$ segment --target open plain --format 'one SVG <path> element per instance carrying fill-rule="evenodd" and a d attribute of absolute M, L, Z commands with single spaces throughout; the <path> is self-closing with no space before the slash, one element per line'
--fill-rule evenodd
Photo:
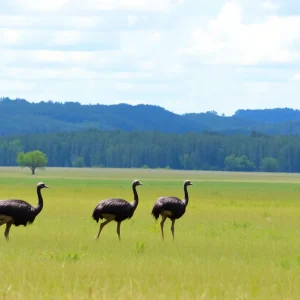
<path fill-rule="evenodd" d="M 44 207 L 33 224 L 26 227 L 12 227 L 9 242 L 4 239 L 4 226 L 0 226 L 0 299 L 300 299 L 300 174 L 238 173 L 137 169 L 90 169 L 48 168 L 44 171 L 38 171 L 35 176 L 29 175 L 29 170 L 17 168 L 0 168 L 0 199 L 23 199 L 33 205 L 37 205 L 36 184 L 41 180 L 51 188 L 42 191 L 44 199 Z M 112 197 L 120 197 L 132 202 L 131 182 L 138 178 L 143 184 L 138 189 L 140 201 L 132 219 L 123 222 L 121 228 L 122 242 L 118 241 L 115 221 L 104 228 L 98 241 L 93 240 L 100 226 L 91 217 L 94 208 L 100 200 Z M 160 228 L 151 215 L 151 209 L 157 197 L 165 195 L 183 196 L 183 181 L 190 179 L 194 186 L 189 187 L 190 201 L 185 215 L 175 223 L 175 241 L 171 239 L 170 220 L 165 223 L 165 242 L 161 240 Z"/>

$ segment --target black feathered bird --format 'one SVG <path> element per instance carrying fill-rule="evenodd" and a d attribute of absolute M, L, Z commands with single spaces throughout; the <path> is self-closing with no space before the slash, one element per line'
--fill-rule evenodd
<path fill-rule="evenodd" d="M 174 228 L 175 220 L 180 218 L 185 213 L 186 207 L 188 204 L 189 198 L 188 194 L 187 187 L 193 184 L 188 180 L 187 179 L 184 183 L 184 197 L 183 201 L 176 197 L 169 197 L 167 196 L 163 197 L 159 197 L 156 201 L 152 210 L 152 214 L 156 220 L 157 219 L 158 219 L 161 214 L 162 218 L 162 219 L 160 223 L 161 229 L 162 238 L 164 241 L 164 233 L 163 229 L 164 227 L 164 223 L 168 217 L 172 222 L 171 229 L 174 240 Z"/>
<path fill-rule="evenodd" d="M 134 202 L 130 203 L 123 199 L 115 198 L 106 199 L 101 201 L 95 208 L 92 216 L 94 220 L 98 223 L 99 219 L 106 219 L 106 221 L 102 222 L 100 225 L 99 231 L 96 237 L 98 239 L 103 228 L 106 225 L 113 220 L 117 222 L 117 233 L 120 241 L 121 240 L 120 233 L 120 228 L 121 222 L 132 217 L 136 208 L 138 204 L 138 195 L 136 189 L 137 185 L 143 185 L 137 180 L 132 182 L 132 186 L 134 197 Z"/>
<path fill-rule="evenodd" d="M 0 201 L 0 226 L 6 223 L 6 227 L 4 235 L 6 239 L 9 240 L 9 232 L 12 225 L 18 226 L 23 225 L 25 226 L 29 224 L 33 223 L 36 217 L 41 211 L 43 207 L 43 200 L 41 192 L 41 189 L 49 187 L 41 182 L 37 184 L 38 205 L 35 208 L 25 201 L 12 199 L 10 200 L 4 200 Z"/>

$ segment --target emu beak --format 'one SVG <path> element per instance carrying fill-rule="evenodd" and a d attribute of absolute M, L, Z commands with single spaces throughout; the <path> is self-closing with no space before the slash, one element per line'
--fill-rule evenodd
<path fill-rule="evenodd" d="M 45 188 L 49 188 L 49 186 L 45 185 L 44 186 Z"/>

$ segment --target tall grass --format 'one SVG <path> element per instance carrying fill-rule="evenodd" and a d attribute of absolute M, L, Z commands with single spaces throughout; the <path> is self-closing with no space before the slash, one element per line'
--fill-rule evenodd
<path fill-rule="evenodd" d="M 12 227 L 9 244 L 5 240 L 3 234 L 4 226 L 0 227 L 0 299 L 69 299 L 259 299 L 300 299 L 300 240 L 299 175 L 230 173 L 162 170 L 76 169 L 48 169 L 33 176 L 17 168 L 0 168 L 0 198 L 22 198 L 33 204 L 37 203 L 35 186 L 38 181 L 43 181 L 50 186 L 50 190 L 43 190 L 44 208 L 33 224 L 27 227 Z M 93 210 L 100 200 L 114 196 L 132 200 L 131 181 L 138 178 L 144 185 L 138 188 L 140 203 L 133 218 L 123 222 L 121 227 L 122 243 L 117 240 L 116 223 L 111 223 L 104 228 L 98 241 L 93 240 L 100 226 L 90 218 Z M 171 238 L 170 222 L 165 222 L 165 243 L 161 239 L 159 223 L 154 221 L 150 214 L 155 199 L 162 195 L 183 196 L 183 182 L 187 178 L 194 183 L 189 189 L 190 201 L 186 214 L 175 223 L 175 242 Z"/>

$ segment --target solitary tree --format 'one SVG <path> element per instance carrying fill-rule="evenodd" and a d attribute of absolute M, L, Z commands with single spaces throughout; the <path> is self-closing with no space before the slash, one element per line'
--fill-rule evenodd
<path fill-rule="evenodd" d="M 27 152 L 27 153 L 22 152 L 18 154 L 17 161 L 18 164 L 23 168 L 23 167 L 27 167 L 31 169 L 32 175 L 36 174 L 35 173 L 36 168 L 42 169 L 47 165 L 48 161 L 46 154 L 38 150 L 34 150 L 36 151 Z"/>

